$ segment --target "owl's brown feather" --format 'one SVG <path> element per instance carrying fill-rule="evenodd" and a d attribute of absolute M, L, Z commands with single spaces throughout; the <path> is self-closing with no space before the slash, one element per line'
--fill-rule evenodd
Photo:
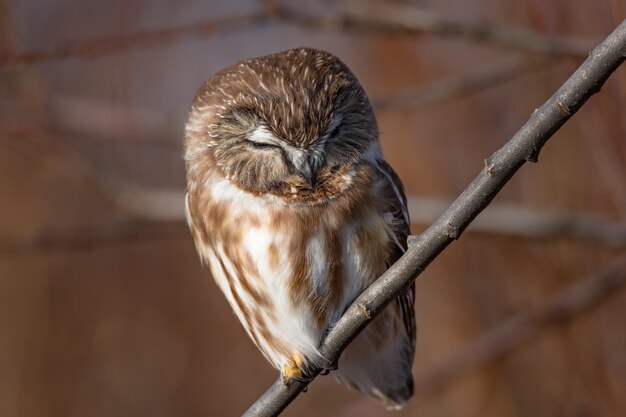
<path fill-rule="evenodd" d="M 353 300 L 395 261 L 407 247 L 408 219 L 401 182 L 380 153 L 376 121 L 365 93 L 346 65 L 327 52 L 303 48 L 245 61 L 218 72 L 203 85 L 195 97 L 185 135 L 188 189 L 187 218 L 199 253 L 246 330 L 267 359 L 287 377 L 306 375 L 307 363 L 323 361 L 318 349 L 325 335 Z M 390 407 L 402 405 L 412 393 L 411 367 L 415 345 L 415 323 L 413 315 L 413 288 L 384 310 L 344 352 L 334 376 L 347 384 L 384 401 Z"/>

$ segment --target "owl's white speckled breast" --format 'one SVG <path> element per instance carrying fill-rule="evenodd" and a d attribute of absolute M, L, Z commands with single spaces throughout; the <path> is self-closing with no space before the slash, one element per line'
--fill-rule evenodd
<path fill-rule="evenodd" d="M 218 285 L 224 293 L 249 334 L 270 361 L 278 368 L 283 366 L 292 352 L 299 352 L 309 358 L 319 355 L 317 349 L 328 326 L 339 318 L 345 307 L 385 269 L 389 243 L 389 231 L 385 220 L 381 214 L 366 205 L 350 208 L 350 217 L 332 206 L 335 202 L 319 209 L 291 207 L 276 200 L 258 197 L 237 188 L 225 178 L 210 185 L 211 203 L 223 207 L 224 219 L 208 228 L 214 230 L 211 244 L 201 250 Z M 270 302 L 259 302 L 265 296 Z"/>

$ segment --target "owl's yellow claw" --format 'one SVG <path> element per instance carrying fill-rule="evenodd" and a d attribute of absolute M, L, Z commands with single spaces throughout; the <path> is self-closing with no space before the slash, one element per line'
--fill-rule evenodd
<path fill-rule="evenodd" d="M 305 360 L 303 356 L 298 353 L 294 353 L 289 359 L 287 363 L 283 366 L 282 373 L 283 379 L 286 384 L 292 379 L 301 380 L 306 380 L 309 378 L 305 375 L 304 368 Z"/>

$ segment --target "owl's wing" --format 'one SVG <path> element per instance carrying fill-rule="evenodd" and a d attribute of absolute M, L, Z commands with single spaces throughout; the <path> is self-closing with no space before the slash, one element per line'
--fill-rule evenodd
<path fill-rule="evenodd" d="M 390 203 L 390 212 L 393 216 L 392 228 L 395 240 L 391 254 L 388 260 L 388 267 L 394 263 L 403 255 L 407 248 L 407 239 L 410 233 L 410 221 L 407 206 L 407 202 L 401 181 L 395 172 L 387 162 L 383 160 L 379 160 L 377 166 L 378 170 L 386 179 L 389 187 Z M 398 296 L 396 300 L 399 306 L 406 331 L 412 347 L 411 357 L 415 349 L 416 337 L 416 329 L 414 305 L 415 291 L 415 283 L 413 283 L 409 289 L 404 293 Z"/>

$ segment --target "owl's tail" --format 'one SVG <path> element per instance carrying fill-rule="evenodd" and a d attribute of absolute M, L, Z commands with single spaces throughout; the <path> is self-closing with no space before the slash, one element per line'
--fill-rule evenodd
<path fill-rule="evenodd" d="M 401 326 L 394 326 L 391 312 L 386 310 L 378 317 L 349 345 L 340 358 L 337 371 L 332 372 L 338 380 L 350 387 L 381 400 L 388 409 L 396 410 L 402 408 L 411 397 L 413 393 L 413 380 L 411 371 L 414 353 L 412 344 L 407 338 L 406 333 L 401 330 Z"/>

